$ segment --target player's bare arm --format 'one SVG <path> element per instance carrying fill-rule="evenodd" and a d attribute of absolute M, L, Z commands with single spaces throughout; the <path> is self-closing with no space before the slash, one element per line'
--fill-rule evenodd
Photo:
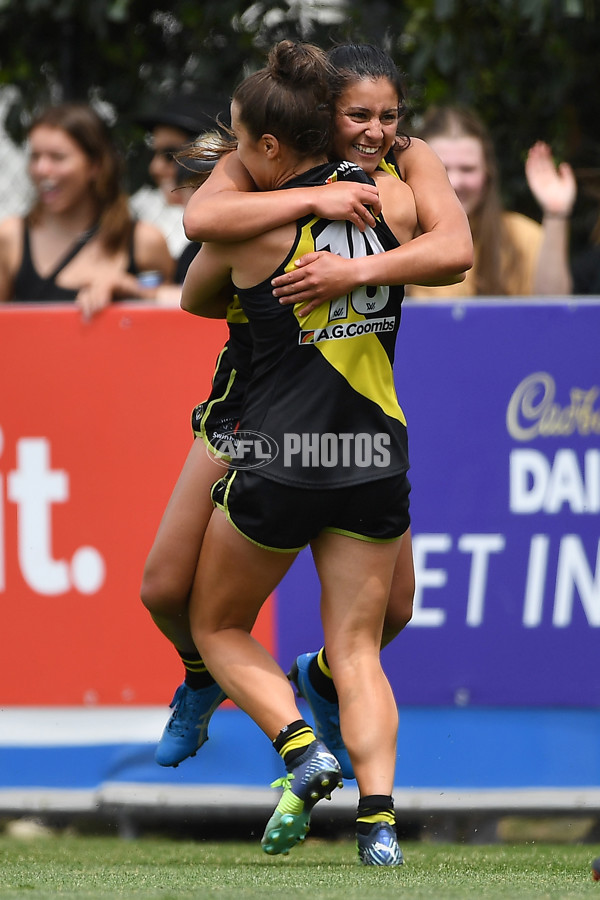
<path fill-rule="evenodd" d="M 221 245 L 206 243 L 201 248 L 190 265 L 182 287 L 180 305 L 182 309 L 193 314 L 209 318 L 225 318 L 227 305 L 232 299 L 231 268 L 225 250 Z"/>
<path fill-rule="evenodd" d="M 183 220 L 187 238 L 196 241 L 239 241 L 254 237 L 268 229 L 291 223 L 309 214 L 334 220 L 348 220 L 363 231 L 366 225 L 374 225 L 373 213 L 378 214 L 381 209 L 378 189 L 374 185 L 345 182 L 286 190 L 284 195 L 279 191 L 257 192 L 254 183 L 234 150 L 218 162 L 210 176 L 198 189 L 187 204 Z"/>
<path fill-rule="evenodd" d="M 307 255 L 296 261 L 296 270 L 274 280 L 274 294 L 283 303 L 305 303 L 300 314 L 306 314 L 319 305 L 352 290 L 360 284 L 449 284 L 464 281 L 464 274 L 472 265 L 472 239 L 468 219 L 448 180 L 445 169 L 438 157 L 423 141 L 412 139 L 410 147 L 398 152 L 397 159 L 406 186 L 410 184 L 417 212 L 417 236 L 393 250 L 361 260 L 329 260 L 324 253 Z M 378 183 L 381 189 L 389 182 L 379 175 Z M 391 208 L 382 196 L 384 209 Z"/>
<path fill-rule="evenodd" d="M 405 251 L 403 256 L 408 275 L 404 283 L 427 284 L 450 284 L 464 279 L 464 273 L 473 265 L 473 244 L 468 218 L 449 181 L 444 167 L 439 158 L 427 143 L 417 138 L 411 138 L 410 147 L 396 151 L 396 159 L 403 179 L 412 189 L 415 199 L 418 220 L 419 234 Z M 428 258 L 428 267 L 422 264 Z"/>

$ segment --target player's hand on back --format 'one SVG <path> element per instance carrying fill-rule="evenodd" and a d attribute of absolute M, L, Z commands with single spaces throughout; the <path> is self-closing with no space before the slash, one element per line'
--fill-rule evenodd
<path fill-rule="evenodd" d="M 311 191 L 311 202 L 312 210 L 318 217 L 334 220 L 346 220 L 357 226 L 363 232 L 367 225 L 375 227 L 375 220 L 373 214 L 377 215 L 381 214 L 381 203 L 379 197 L 379 191 L 376 185 L 350 181 L 341 181 L 305 189 Z"/>
<path fill-rule="evenodd" d="M 327 251 L 309 252 L 295 261 L 295 269 L 272 280 L 273 293 L 283 305 L 299 303 L 306 304 L 298 310 L 298 314 L 304 316 L 324 303 L 345 295 L 354 289 L 357 285 L 355 270 L 357 260 L 345 258 Z"/>

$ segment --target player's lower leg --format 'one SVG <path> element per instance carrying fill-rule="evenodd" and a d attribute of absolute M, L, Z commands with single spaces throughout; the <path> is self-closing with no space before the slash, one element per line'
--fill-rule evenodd
<path fill-rule="evenodd" d="M 199 653 L 178 651 L 184 664 L 185 672 L 185 680 L 177 689 L 170 705 L 173 710 L 156 749 L 155 760 L 159 765 L 176 767 L 186 758 L 195 756 L 196 752 L 208 739 L 208 725 L 213 713 L 226 696 L 208 671 Z"/>
<path fill-rule="evenodd" d="M 323 798 L 330 799 L 332 790 L 343 785 L 339 764 L 323 743 L 316 739 L 313 731 L 304 720 L 298 720 L 282 730 L 272 744 L 284 760 L 289 775 L 272 783 L 272 787 L 283 786 L 283 792 L 278 804 L 267 824 L 261 843 L 264 851 L 270 855 L 285 854 L 298 843 L 304 840 L 309 830 L 310 815 L 316 803 Z"/>
<path fill-rule="evenodd" d="M 306 700 L 312 712 L 317 737 L 323 741 L 340 762 L 344 778 L 354 778 L 355 774 L 341 734 L 340 725 L 338 697 L 327 661 L 326 651 L 323 647 L 319 652 L 301 654 L 292 665 L 288 678 L 295 684 L 298 694 Z M 415 584 L 411 534 L 409 527 L 402 539 L 396 561 L 384 619 L 381 642 L 382 649 L 398 635 L 411 619 Z"/>
<path fill-rule="evenodd" d="M 294 662 L 288 676 L 296 687 L 298 694 L 306 700 L 312 713 L 317 738 L 323 742 L 338 760 L 344 778 L 351 779 L 355 777 L 351 761 L 341 735 L 337 692 L 327 662 L 325 647 L 317 652 L 301 654 Z"/>
<path fill-rule="evenodd" d="M 403 856 L 397 840 L 393 797 L 384 795 L 368 795 L 360 798 L 357 814 L 356 825 L 358 855 L 360 863 L 364 865 L 387 866 L 398 866 L 403 864 Z"/>

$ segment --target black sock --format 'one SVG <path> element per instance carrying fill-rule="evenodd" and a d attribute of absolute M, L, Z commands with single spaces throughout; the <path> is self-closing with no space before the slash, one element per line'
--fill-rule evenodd
<path fill-rule="evenodd" d="M 357 825 L 357 832 L 361 834 L 368 834 L 375 822 L 384 822 L 395 828 L 395 823 L 394 802 L 392 796 L 382 795 L 369 795 L 360 798 L 358 806 L 356 819 Z"/>
<path fill-rule="evenodd" d="M 302 718 L 283 728 L 273 742 L 273 747 L 280 755 L 284 761 L 289 772 L 291 764 L 305 752 L 307 748 L 316 738 L 312 729 Z"/>
<path fill-rule="evenodd" d="M 333 703 L 337 703 L 338 699 L 337 692 L 327 662 L 325 648 L 323 647 L 315 656 L 311 661 L 308 668 L 308 673 L 310 682 L 315 691 L 323 697 Z"/>
<path fill-rule="evenodd" d="M 216 683 L 208 670 L 199 653 L 182 651 L 178 650 L 178 653 L 184 665 L 185 671 L 185 684 L 191 689 L 195 690 L 208 687 Z"/>

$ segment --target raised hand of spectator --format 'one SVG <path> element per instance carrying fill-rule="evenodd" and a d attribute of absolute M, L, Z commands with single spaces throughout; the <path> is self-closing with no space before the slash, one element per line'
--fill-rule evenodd
<path fill-rule="evenodd" d="M 545 215 L 568 218 L 571 214 L 577 191 L 576 180 L 571 166 L 565 162 L 556 165 L 553 159 L 550 146 L 544 142 L 538 141 L 529 150 L 525 166 L 525 173 L 529 187 Z"/>
<path fill-rule="evenodd" d="M 577 191 L 576 180 L 572 169 L 568 163 L 564 162 L 556 166 L 549 145 L 538 140 L 529 151 L 526 162 L 525 171 L 529 187 L 543 211 L 542 228 L 542 240 L 533 285 L 534 292 L 543 295 L 572 293 L 572 282 L 568 258 L 568 226 Z"/>

